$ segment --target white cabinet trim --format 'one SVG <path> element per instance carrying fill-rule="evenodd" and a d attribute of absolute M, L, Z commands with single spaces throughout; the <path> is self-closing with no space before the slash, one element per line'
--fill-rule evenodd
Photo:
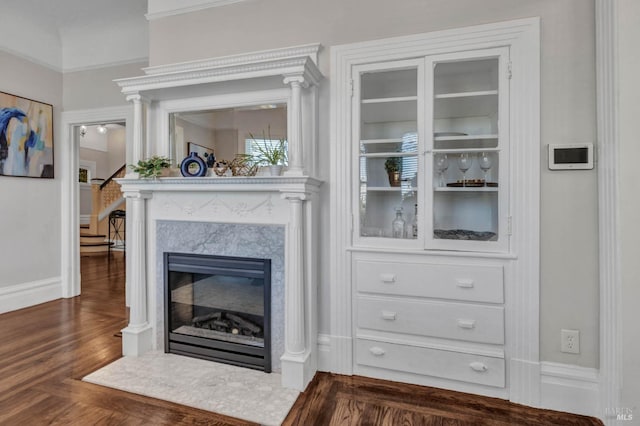
<path fill-rule="evenodd" d="M 344 374 L 353 374 L 352 282 L 352 238 L 354 219 L 351 209 L 351 167 L 353 163 L 351 134 L 351 83 L 352 67 L 366 63 L 397 60 L 441 53 L 509 46 L 512 64 L 510 141 L 511 189 L 509 210 L 513 212 L 513 233 L 509 253 L 515 257 L 505 273 L 505 282 L 509 283 L 506 293 L 507 355 L 511 361 L 507 377 L 509 400 L 538 407 L 540 400 L 539 354 L 539 208 L 540 133 L 540 21 L 538 17 L 505 22 L 331 47 L 331 181 L 332 185 L 330 219 L 330 271 L 331 341 L 340 343 L 340 350 L 332 344 L 331 371 Z M 419 256 L 424 251 L 415 251 Z"/>
<path fill-rule="evenodd" d="M 595 4 L 596 14 L 596 78 L 597 134 L 598 148 L 597 165 L 598 169 L 599 227 L 600 335 L 600 397 L 599 416 L 609 424 L 616 424 L 615 420 L 607 417 L 608 411 L 620 406 L 620 392 L 622 385 L 622 318 L 621 299 L 622 284 L 620 260 L 620 233 L 618 217 L 618 206 L 620 202 L 618 191 L 619 170 L 618 151 L 619 144 L 618 103 L 618 48 L 616 24 L 618 22 L 616 0 L 597 0 Z"/>

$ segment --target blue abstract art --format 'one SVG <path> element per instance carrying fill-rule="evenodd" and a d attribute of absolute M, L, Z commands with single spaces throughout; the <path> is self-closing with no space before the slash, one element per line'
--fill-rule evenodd
<path fill-rule="evenodd" d="M 5 93 L 0 92 L 0 175 L 48 178 L 54 178 L 53 143 L 53 109 L 51 105 Z"/>

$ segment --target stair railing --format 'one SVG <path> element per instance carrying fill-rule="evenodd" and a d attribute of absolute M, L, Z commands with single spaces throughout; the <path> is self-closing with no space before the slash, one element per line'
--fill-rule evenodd
<path fill-rule="evenodd" d="M 117 209 L 124 201 L 119 183 L 114 180 L 116 178 L 124 177 L 126 170 L 126 163 L 115 172 L 107 180 L 99 179 L 91 179 L 92 189 L 92 211 L 90 217 L 90 232 L 94 234 L 98 233 L 100 222 L 107 218 L 111 212 Z"/>

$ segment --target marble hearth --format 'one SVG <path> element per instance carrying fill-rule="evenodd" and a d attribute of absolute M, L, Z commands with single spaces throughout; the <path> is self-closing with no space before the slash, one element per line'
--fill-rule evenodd
<path fill-rule="evenodd" d="M 281 372 L 283 386 L 303 391 L 316 371 L 317 360 L 316 347 L 316 266 L 312 255 L 315 251 L 314 199 L 321 182 L 307 177 L 245 177 L 241 178 L 162 178 L 155 180 L 119 179 L 123 192 L 128 201 L 128 263 L 127 278 L 130 324 L 123 331 L 123 355 L 137 356 L 152 350 L 164 350 L 164 331 L 163 252 L 171 252 L 264 258 L 272 259 L 272 369 Z"/>

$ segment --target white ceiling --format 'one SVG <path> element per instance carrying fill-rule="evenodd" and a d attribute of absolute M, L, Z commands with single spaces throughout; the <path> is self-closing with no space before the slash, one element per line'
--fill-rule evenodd
<path fill-rule="evenodd" d="M 57 70 L 70 71 L 146 59 L 148 55 L 148 25 L 145 16 L 147 9 L 147 0 L 2 0 L 2 11 L 0 15 L 0 49 L 19 55 Z"/>

